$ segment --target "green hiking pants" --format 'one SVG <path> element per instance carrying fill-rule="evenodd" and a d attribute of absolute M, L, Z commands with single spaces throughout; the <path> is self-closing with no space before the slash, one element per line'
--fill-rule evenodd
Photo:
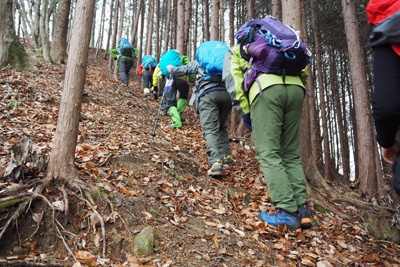
<path fill-rule="evenodd" d="M 222 91 L 214 91 L 207 93 L 203 96 L 200 99 L 198 107 L 200 120 L 203 136 L 207 144 L 207 148 L 206 151 L 209 156 L 208 162 L 212 164 L 218 160 L 223 160 L 224 154 L 231 155 L 231 151 L 226 123 L 227 118 L 231 110 L 231 100 L 229 95 L 226 90 Z"/>
<path fill-rule="evenodd" d="M 287 84 L 280 84 L 271 86 L 263 90 L 263 96 L 257 96 L 251 105 L 250 110 L 254 140 L 255 144 L 258 162 L 263 173 L 267 184 L 269 193 L 275 207 L 291 212 L 296 212 L 299 205 L 305 204 L 307 197 L 307 189 L 306 182 L 299 154 L 299 128 L 305 91 L 300 86 Z"/>

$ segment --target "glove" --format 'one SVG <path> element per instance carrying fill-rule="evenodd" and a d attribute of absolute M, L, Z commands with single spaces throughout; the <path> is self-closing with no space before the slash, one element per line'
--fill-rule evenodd
<path fill-rule="evenodd" d="M 173 76 L 170 76 L 167 80 L 164 88 L 164 92 L 167 93 L 171 91 L 172 87 L 172 85 L 174 78 Z"/>
<path fill-rule="evenodd" d="M 168 74 L 169 72 L 170 74 L 170 71 L 173 66 L 174 65 L 167 65 Z"/>
<path fill-rule="evenodd" d="M 251 120 L 250 117 L 250 113 L 249 113 L 247 114 L 246 114 L 242 116 L 243 122 L 247 129 L 248 128 L 251 132 L 252 130 Z"/>

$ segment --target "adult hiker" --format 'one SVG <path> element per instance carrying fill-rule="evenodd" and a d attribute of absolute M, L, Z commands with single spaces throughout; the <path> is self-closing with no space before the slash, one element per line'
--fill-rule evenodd
<path fill-rule="evenodd" d="M 157 64 L 157 63 L 154 57 L 150 55 L 145 55 L 142 57 L 142 61 L 143 67 L 142 74 L 143 86 L 144 96 L 149 100 L 150 100 L 150 95 L 151 97 L 150 90 L 153 86 L 153 82 L 152 77 L 154 72 L 154 68 L 156 68 Z"/>
<path fill-rule="evenodd" d="M 165 77 L 162 73 L 158 64 L 154 71 L 152 79 L 153 79 L 153 86 L 152 91 L 151 91 L 154 96 L 155 99 L 158 99 L 159 95 L 161 97 L 163 93 L 163 90 L 165 81 Z"/>
<path fill-rule="evenodd" d="M 196 74 L 196 85 L 193 89 L 193 93 L 189 105 L 195 103 L 199 114 L 202 132 L 207 144 L 206 152 L 209 156 L 208 162 L 213 166 L 207 172 L 209 176 L 223 175 L 223 164 L 229 164 L 233 163 L 227 128 L 226 121 L 231 110 L 231 100 L 229 95 L 222 80 L 222 70 L 225 52 L 230 48 L 223 43 L 218 41 L 209 41 L 201 44 L 196 51 L 196 60 L 191 61 L 189 64 L 176 67 L 171 65 L 167 66 L 168 74 L 174 76 L 180 76 L 192 74 Z"/>
<path fill-rule="evenodd" d="M 223 69 L 223 80 L 232 100 L 233 106 L 242 116 L 245 126 L 253 132 L 258 162 L 267 184 L 270 196 L 275 207 L 275 211 L 271 214 L 261 212 L 258 217 L 272 226 L 285 225 L 292 231 L 301 231 L 301 228 L 311 228 L 310 210 L 307 201 L 307 192 L 306 181 L 299 154 L 299 126 L 301 117 L 307 73 L 306 66 L 310 60 L 304 44 L 292 29 L 272 17 L 267 17 L 263 19 L 256 19 L 248 22 L 241 27 L 235 35 L 239 43 L 227 51 Z M 274 61 L 266 62 L 268 52 L 275 49 L 267 40 L 272 41 L 276 49 L 271 56 L 278 56 Z M 292 33 L 293 40 L 288 41 L 279 33 L 283 26 L 287 29 L 285 33 Z M 283 50 L 278 44 L 287 46 L 287 53 L 279 52 Z M 261 67 L 267 67 L 266 71 Z"/>
<path fill-rule="evenodd" d="M 161 110 L 168 111 L 171 117 L 172 121 L 171 125 L 167 126 L 173 129 L 180 129 L 182 126 L 182 121 L 183 120 L 182 114 L 185 108 L 186 107 L 189 89 L 189 85 L 186 76 L 182 76 L 178 77 L 174 77 L 174 81 L 172 85 L 172 89 L 168 92 L 165 93 L 165 97 L 166 103 Z M 191 62 L 188 57 L 184 55 L 180 55 L 177 50 L 169 50 L 162 56 L 159 63 L 162 74 L 166 77 L 168 76 L 168 72 L 167 65 L 178 66 L 185 65 Z M 195 82 L 195 77 L 192 73 L 189 77 L 189 82 Z M 179 99 L 177 102 L 177 93 L 179 90 Z"/>
<path fill-rule="evenodd" d="M 117 67 L 119 67 L 122 81 L 122 86 L 128 86 L 129 82 L 129 73 L 132 67 L 133 63 L 133 59 L 137 57 L 138 53 L 138 49 L 133 47 L 126 38 L 120 38 L 118 45 L 115 49 L 109 50 L 109 53 L 114 60 L 117 60 Z"/>
<path fill-rule="evenodd" d="M 374 52 L 373 70 L 374 74 L 374 91 L 372 99 L 372 108 L 375 125 L 377 142 L 381 145 L 382 156 L 385 161 L 392 165 L 393 174 L 393 183 L 396 193 L 400 195 L 400 165 L 398 161 L 400 154 L 399 149 L 400 145 L 396 138 L 397 132 L 400 125 L 400 53 L 400 34 L 399 30 L 400 20 L 400 1 L 386 0 L 371 0 L 367 5 L 366 10 L 368 17 L 368 24 L 367 31 L 369 38 L 369 42 Z"/>

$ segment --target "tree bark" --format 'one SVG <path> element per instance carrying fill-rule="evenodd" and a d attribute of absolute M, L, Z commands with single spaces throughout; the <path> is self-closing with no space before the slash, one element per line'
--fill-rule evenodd
<path fill-rule="evenodd" d="M 111 40 L 111 49 L 115 49 L 116 47 L 116 43 L 118 24 L 119 5 L 119 0 L 116 0 L 114 10 L 114 19 L 113 30 Z M 113 61 L 112 57 L 109 57 L 108 68 L 111 73 L 112 73 L 114 60 Z"/>
<path fill-rule="evenodd" d="M 13 6 L 13 0 L 1 0 L 1 4 L 2 8 L 0 8 L 0 65 L 5 66 L 10 63 L 9 60 L 9 49 L 13 42 L 16 42 L 17 38 L 15 31 L 14 19 Z"/>
<path fill-rule="evenodd" d="M 247 21 L 248 21 L 252 19 L 254 14 L 252 13 L 254 13 L 253 10 L 253 0 L 246 0 L 247 16 Z"/>
<path fill-rule="evenodd" d="M 48 33 L 46 29 L 46 19 L 48 11 L 48 0 L 44 0 L 42 4 L 41 14 L 40 19 L 40 37 L 42 45 L 42 51 L 43 57 L 45 61 L 49 61 L 51 60 L 50 55 L 50 49 L 49 42 Z"/>
<path fill-rule="evenodd" d="M 154 0 L 149 0 L 149 11 L 147 19 L 147 30 L 146 51 L 146 55 L 151 55 L 152 53 L 152 46 L 153 26 L 154 8 Z"/>
<path fill-rule="evenodd" d="M 165 32 L 165 36 L 164 49 L 164 53 L 169 50 L 169 39 L 170 37 L 169 30 L 171 27 L 171 1 L 173 0 L 165 0 L 167 1 L 166 6 L 166 15 Z"/>
<path fill-rule="evenodd" d="M 210 33 L 209 31 L 210 27 L 209 20 L 210 22 L 209 7 L 209 1 L 211 0 L 204 0 L 204 13 L 205 11 L 204 18 L 204 26 L 205 24 L 204 34 L 205 40 L 203 41 L 209 41 L 210 39 Z"/>
<path fill-rule="evenodd" d="M 272 7 L 271 13 L 274 18 L 275 16 L 275 18 L 280 20 L 280 0 L 271 0 L 271 9 Z"/>
<path fill-rule="evenodd" d="M 219 4 L 219 0 L 212 0 L 211 15 L 211 35 L 210 37 L 212 41 L 217 40 L 219 40 L 219 8 L 220 10 Z"/>
<path fill-rule="evenodd" d="M 354 0 L 342 0 L 342 7 L 349 55 L 351 74 L 351 78 L 354 97 L 355 115 L 357 123 L 357 131 L 358 141 L 357 145 L 359 150 L 360 156 L 357 163 L 359 166 L 359 173 L 357 178 L 360 180 L 360 188 L 363 193 L 373 197 L 378 189 L 378 179 L 382 179 L 381 173 L 381 166 L 377 166 L 375 159 L 377 152 L 374 143 L 376 142 L 373 130 L 369 98 L 366 90 L 367 84 L 364 70 L 364 66 L 359 37 L 358 23 Z"/>
<path fill-rule="evenodd" d="M 185 0 L 178 0 L 177 5 L 177 19 L 176 32 L 177 36 L 176 45 L 176 49 L 182 54 L 184 50 L 184 16 Z"/>
<path fill-rule="evenodd" d="M 106 47 L 105 52 L 103 57 L 105 60 L 108 56 L 109 55 L 108 52 L 110 49 L 110 42 L 112 31 L 112 17 L 114 6 L 114 0 L 111 0 L 110 5 L 110 14 L 109 25 L 107 39 Z"/>
<path fill-rule="evenodd" d="M 69 53 L 70 57 L 67 64 L 63 92 L 61 100 L 56 132 L 48 166 L 46 178 L 61 178 L 70 181 L 78 177 L 78 174 L 75 165 L 75 150 L 76 148 L 83 91 L 85 82 L 91 27 L 92 26 L 95 0 L 78 0 L 76 7 L 76 13 L 74 17 L 73 25 L 74 33 L 71 40 L 71 45 Z"/>
<path fill-rule="evenodd" d="M 231 47 L 234 46 L 235 42 L 235 38 L 234 37 L 235 33 L 234 24 L 234 0 L 229 0 L 229 26 L 230 44 Z"/>
<path fill-rule="evenodd" d="M 135 17 L 135 21 L 134 25 L 132 29 L 132 36 L 130 42 L 133 45 L 137 44 L 136 43 L 136 38 L 138 26 L 140 13 L 142 9 L 143 3 L 144 0 L 139 0 L 139 2 Z"/>
<path fill-rule="evenodd" d="M 71 2 L 71 0 L 64 0 L 59 3 L 59 5 L 57 14 L 57 18 L 55 22 L 55 26 L 54 33 L 52 41 L 51 58 L 54 63 L 61 64 L 65 64 L 67 57 L 67 40 L 68 24 L 68 20 Z"/>
<path fill-rule="evenodd" d="M 185 55 L 188 55 L 189 37 L 189 32 L 191 24 L 192 9 L 191 7 L 192 3 L 191 0 L 185 0 L 185 21 L 184 26 L 185 24 L 184 31 L 184 37 L 183 52 L 181 52 Z"/>

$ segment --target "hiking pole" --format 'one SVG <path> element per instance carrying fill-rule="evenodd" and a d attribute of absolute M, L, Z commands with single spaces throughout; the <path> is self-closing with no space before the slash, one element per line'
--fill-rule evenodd
<path fill-rule="evenodd" d="M 160 103 L 160 106 L 158 112 L 154 129 L 154 132 L 152 134 L 152 140 L 154 140 L 154 138 L 156 135 L 156 130 L 158 122 L 161 109 L 162 105 L 165 95 L 166 91 L 167 93 L 171 90 L 173 81 L 173 76 L 170 76 L 166 83 L 162 96 Z"/>

